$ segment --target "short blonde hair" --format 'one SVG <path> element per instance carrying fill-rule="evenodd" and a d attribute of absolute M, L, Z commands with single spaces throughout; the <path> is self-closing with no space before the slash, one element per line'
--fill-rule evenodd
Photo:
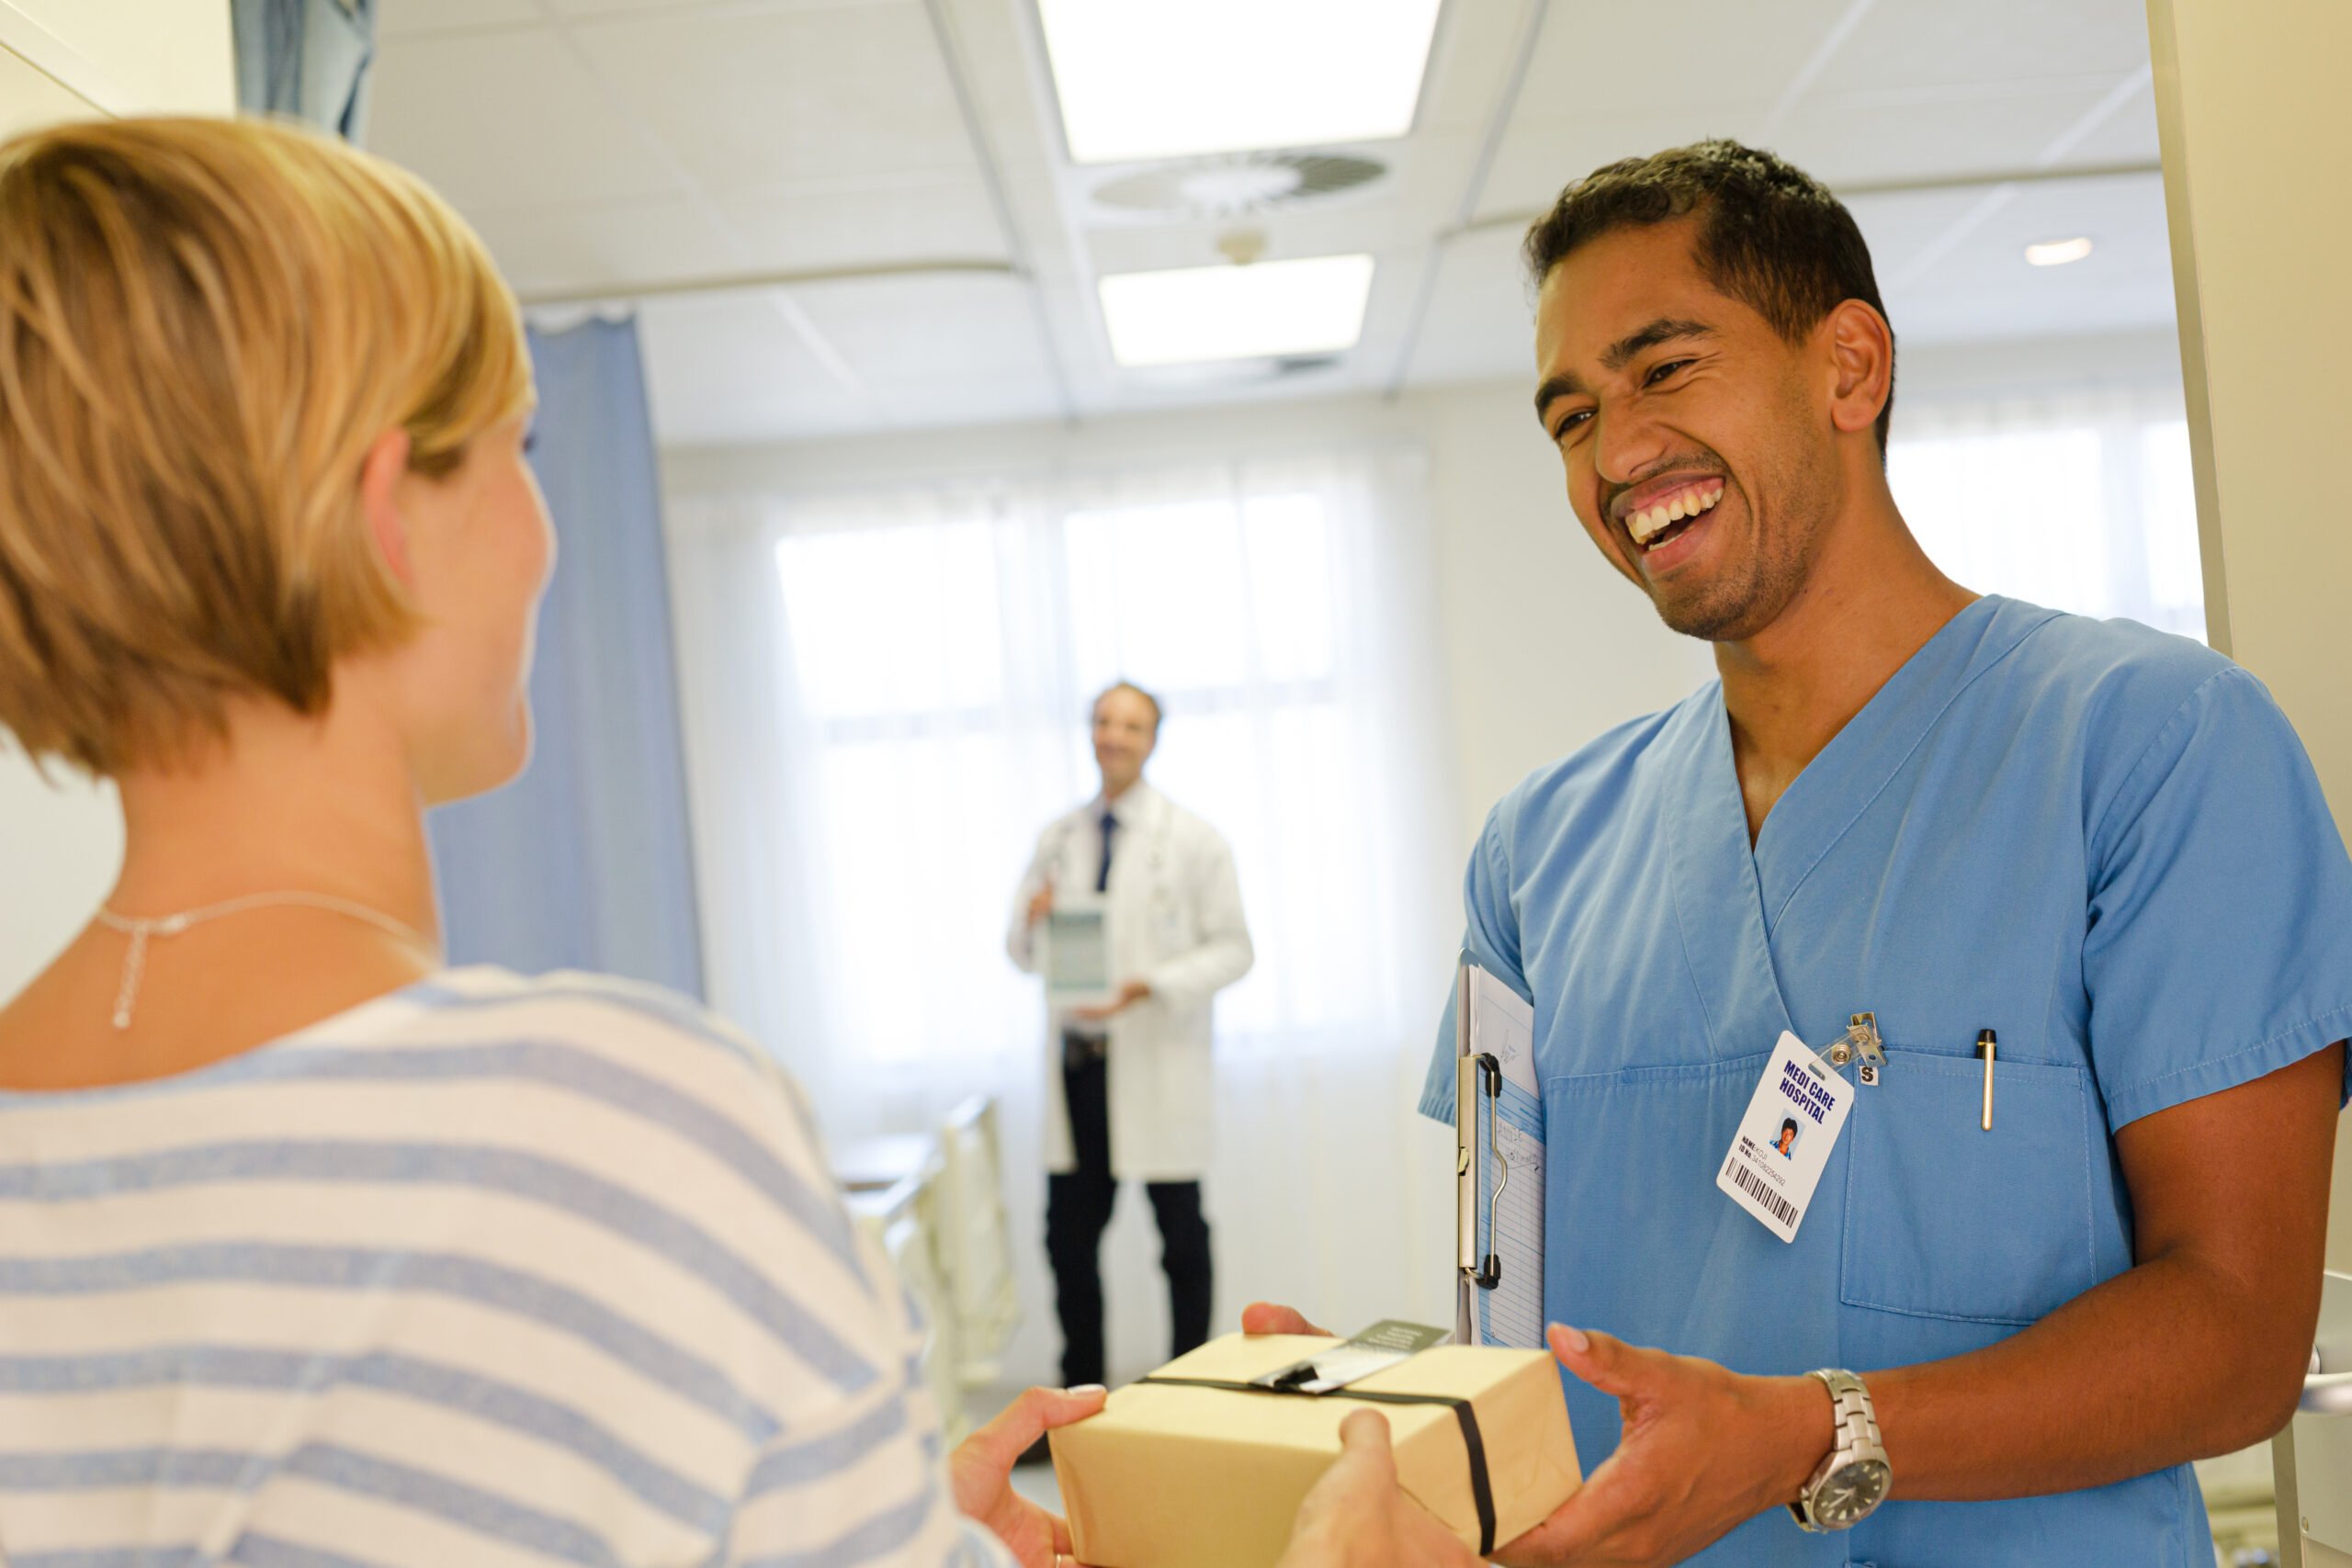
<path fill-rule="evenodd" d="M 361 516 L 356 481 L 370 444 L 396 426 L 412 437 L 411 467 L 436 478 L 457 468 L 473 437 L 531 406 L 531 371 L 515 300 L 466 223 L 413 175 L 323 137 L 269 121 L 129 118 L 49 129 L 0 145 L 0 721 L 35 758 L 54 754 L 101 776 L 173 761 L 193 741 L 224 733 L 231 697 L 266 694 L 306 715 L 325 709 L 335 659 L 406 637 L 415 615 Z"/>

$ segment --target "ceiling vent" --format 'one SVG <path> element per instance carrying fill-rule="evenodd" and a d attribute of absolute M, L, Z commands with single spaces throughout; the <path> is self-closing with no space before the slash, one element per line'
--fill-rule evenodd
<path fill-rule="evenodd" d="M 1370 185 L 1387 174 L 1385 164 L 1362 156 L 1308 152 L 1246 152 L 1162 164 L 1112 179 L 1092 189 L 1093 199 L 1101 206 L 1132 215 L 1173 219 L 1221 219 L 1288 210 Z"/>

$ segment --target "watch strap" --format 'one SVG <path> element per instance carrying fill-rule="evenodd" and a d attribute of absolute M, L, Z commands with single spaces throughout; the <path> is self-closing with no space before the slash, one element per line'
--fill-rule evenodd
<path fill-rule="evenodd" d="M 1807 1374 L 1824 1383 L 1834 1406 L 1832 1448 L 1807 1483 L 1799 1499 L 1787 1506 L 1799 1526 L 1815 1533 L 1838 1527 L 1826 1526 L 1815 1520 L 1811 1507 L 1820 1486 L 1839 1469 L 1859 1460 L 1873 1459 L 1884 1465 L 1886 1459 L 1872 1403 L 1865 1385 L 1856 1374 L 1842 1369 L 1818 1369 Z"/>

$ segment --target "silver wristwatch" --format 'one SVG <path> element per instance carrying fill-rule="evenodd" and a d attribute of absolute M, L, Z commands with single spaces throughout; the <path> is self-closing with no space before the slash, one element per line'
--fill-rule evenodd
<path fill-rule="evenodd" d="M 1888 1495 L 1893 1476 L 1868 1391 L 1859 1377 L 1849 1371 L 1831 1369 L 1810 1373 L 1826 1387 L 1833 1402 L 1835 1427 L 1831 1450 L 1807 1482 L 1798 1500 L 1788 1505 L 1799 1527 L 1811 1532 L 1829 1532 L 1851 1528 L 1876 1509 Z"/>

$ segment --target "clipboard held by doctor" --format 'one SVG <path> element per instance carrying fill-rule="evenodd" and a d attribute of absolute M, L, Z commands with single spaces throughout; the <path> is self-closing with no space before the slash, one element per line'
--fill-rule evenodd
<path fill-rule="evenodd" d="M 1039 969 L 1045 978 L 1047 1007 L 1057 1013 L 1079 1008 L 1109 1006 L 1118 989 L 1114 975 L 1113 923 L 1108 897 L 1094 892 L 1056 892 L 1051 908 L 1038 925 Z"/>
<path fill-rule="evenodd" d="M 1498 977 L 1464 957 L 1456 975 L 1456 1034 L 1457 1339 L 1464 1343 L 1534 1349 L 1543 1347 L 1544 1120 L 1533 1066 L 1533 1006 Z"/>

